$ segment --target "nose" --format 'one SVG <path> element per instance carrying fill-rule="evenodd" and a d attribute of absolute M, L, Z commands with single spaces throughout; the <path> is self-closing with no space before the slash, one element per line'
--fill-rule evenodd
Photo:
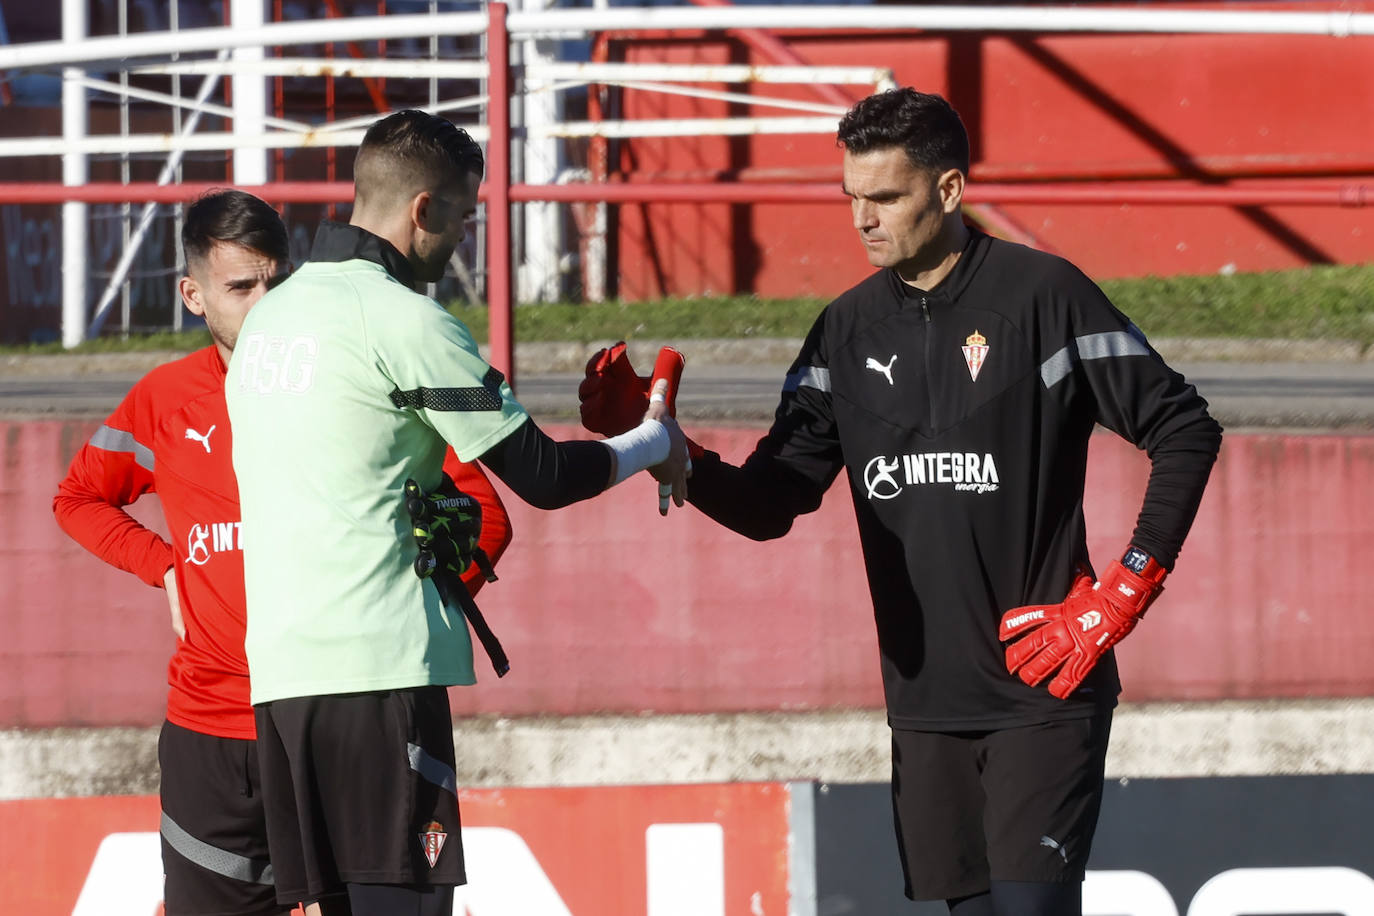
<path fill-rule="evenodd" d="M 877 227 L 876 209 L 871 202 L 856 198 L 852 200 L 852 210 L 854 229 L 861 231 Z"/>

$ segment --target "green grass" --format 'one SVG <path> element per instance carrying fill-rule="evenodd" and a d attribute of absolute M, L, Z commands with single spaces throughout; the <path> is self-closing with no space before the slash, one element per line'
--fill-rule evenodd
<path fill-rule="evenodd" d="M 111 335 L 83 342 L 71 350 L 65 350 L 60 342 L 22 345 L 0 345 L 0 354 L 84 354 L 147 351 L 189 351 L 203 347 L 211 343 L 211 337 L 206 329 L 178 333 L 170 331 L 131 335 L 127 338 Z"/>
<path fill-rule="evenodd" d="M 1102 281 L 1101 286 L 1113 302 L 1153 338 L 1182 337 L 1214 337 L 1348 340 L 1367 346 L 1374 342 L 1374 265 L 1326 266 L 1260 274 L 1158 277 Z M 664 339 L 779 337 L 804 337 L 825 299 L 766 300 L 745 296 L 631 303 L 522 305 L 515 313 L 515 339 L 526 341 L 572 340 L 582 342 L 619 338 Z M 487 314 L 484 307 L 451 306 L 481 342 L 487 339 Z"/>
<path fill-rule="evenodd" d="M 515 339 L 529 341 L 590 341 L 621 338 L 661 339 L 802 337 L 826 301 L 819 299 L 765 300 L 748 296 L 672 299 L 638 303 L 539 304 L 518 307 L 515 312 Z M 485 307 L 454 305 L 449 310 L 467 324 L 479 341 L 487 340 L 488 314 Z"/>
<path fill-rule="evenodd" d="M 1101 286 L 1115 304 L 1152 337 L 1223 337 L 1346 340 L 1368 345 L 1374 341 L 1374 265 L 1326 266 L 1261 274 L 1238 274 L 1230 276 L 1178 277 L 1104 281 Z"/>
<path fill-rule="evenodd" d="M 1374 265 L 1317 267 L 1271 273 L 1106 280 L 1101 283 L 1108 296 L 1151 337 L 1219 337 L 1338 340 L 1374 345 Z M 825 301 L 820 299 L 769 300 L 740 296 L 630 303 L 546 304 L 520 306 L 515 312 L 515 336 L 518 341 L 566 341 L 585 342 L 613 339 L 657 339 L 803 337 Z M 178 335 L 163 333 L 124 339 L 109 337 L 83 344 L 75 353 L 160 349 L 189 350 L 210 342 L 206 331 Z M 479 341 L 487 341 L 487 310 L 479 306 L 453 305 L 450 310 L 467 324 Z M 59 344 L 0 347 L 0 353 L 63 352 Z"/>

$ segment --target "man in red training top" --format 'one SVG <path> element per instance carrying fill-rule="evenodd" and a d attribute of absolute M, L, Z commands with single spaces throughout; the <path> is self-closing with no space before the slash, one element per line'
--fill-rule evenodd
<path fill-rule="evenodd" d="M 159 739 L 166 912 L 170 914 L 267 914 L 287 911 L 276 902 L 259 786 L 255 728 L 244 649 L 245 607 L 239 499 L 231 462 L 231 438 L 224 396 L 225 369 L 245 315 L 265 292 L 288 274 L 288 236 L 278 214 L 266 203 L 242 191 L 227 190 L 208 193 L 188 207 L 181 237 L 188 271 L 178 286 L 187 309 L 205 319 L 214 344 L 146 374 L 77 454 L 54 500 L 54 513 L 65 532 L 96 556 L 166 591 L 177 646 L 168 668 L 168 711 Z M 450 450 L 444 471 L 482 504 L 483 524 L 480 545 L 494 561 L 510 540 L 510 528 L 499 498 L 479 468 L 459 463 Z M 171 543 L 133 519 L 123 508 L 150 491 L 159 495 Z M 484 581 L 475 565 L 462 576 L 473 594 Z"/>

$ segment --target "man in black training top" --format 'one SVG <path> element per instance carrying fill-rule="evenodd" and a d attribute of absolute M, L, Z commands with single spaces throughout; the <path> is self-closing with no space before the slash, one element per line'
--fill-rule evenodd
<path fill-rule="evenodd" d="M 893 749 L 893 805 L 908 898 L 945 901 L 956 916 L 1080 914 L 1081 886 L 1100 807 L 1109 728 L 1120 687 L 1111 647 L 1134 627 L 1178 556 L 1219 449 L 1221 429 L 1194 388 L 1168 367 L 1137 328 L 1072 263 L 987 236 L 960 218 L 970 149 L 961 119 L 943 98 L 905 88 L 878 94 L 859 102 L 840 122 L 844 183 L 860 240 L 877 272 L 836 299 L 819 316 L 788 373 L 772 428 L 739 468 L 696 448 L 688 500 L 707 515 L 755 540 L 781 537 L 799 514 L 814 511 L 842 468 L 848 475 L 873 600 Z M 1153 466 L 1138 524 L 1125 551 L 1097 577 L 1090 570 L 1083 509 L 1088 440 L 1098 422 L 1148 452 Z M 636 395 L 601 363 L 589 366 L 585 407 Z"/>

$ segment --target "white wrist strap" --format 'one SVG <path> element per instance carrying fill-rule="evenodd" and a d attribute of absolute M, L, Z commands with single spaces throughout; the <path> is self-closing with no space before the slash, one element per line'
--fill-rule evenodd
<path fill-rule="evenodd" d="M 617 472 L 613 485 L 622 482 L 640 471 L 661 463 L 669 457 L 671 446 L 669 433 L 662 423 L 653 419 L 645 419 L 639 426 L 624 433 L 602 441 L 617 455 Z"/>

